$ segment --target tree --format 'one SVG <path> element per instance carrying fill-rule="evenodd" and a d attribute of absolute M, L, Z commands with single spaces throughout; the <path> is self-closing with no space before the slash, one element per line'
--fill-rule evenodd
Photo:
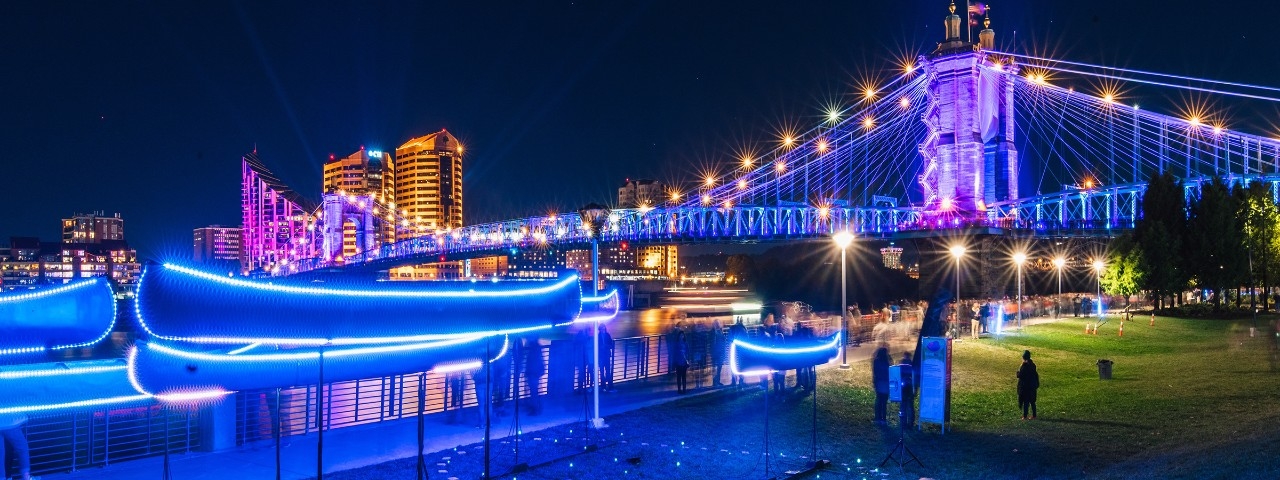
<path fill-rule="evenodd" d="M 1186 209 L 1183 188 L 1178 179 L 1167 172 L 1152 175 L 1142 198 L 1142 216 L 1136 224 L 1134 240 L 1139 254 L 1140 287 L 1151 292 L 1155 298 L 1156 308 L 1162 308 L 1163 297 L 1183 291 L 1188 283 L 1189 275 L 1185 266 L 1182 238 L 1186 228 Z"/>
<path fill-rule="evenodd" d="M 1250 255 L 1250 286 L 1257 285 L 1256 280 L 1261 280 L 1262 292 L 1261 300 L 1264 313 L 1268 308 L 1268 295 L 1274 260 L 1280 255 L 1280 216 L 1280 209 L 1272 200 L 1271 193 L 1264 182 L 1253 182 L 1246 189 L 1241 189 L 1240 210 L 1238 217 L 1243 224 L 1244 241 Z"/>
<path fill-rule="evenodd" d="M 726 260 L 726 276 L 733 278 L 740 284 L 747 284 L 756 279 L 757 273 L 756 264 L 753 256 L 742 254 L 735 254 L 729 256 Z"/>
<path fill-rule="evenodd" d="M 1237 198 L 1232 195 L 1228 186 L 1221 178 L 1216 177 L 1201 187 L 1200 194 L 1191 204 L 1187 223 L 1186 248 L 1189 269 L 1200 288 L 1212 290 L 1214 307 L 1221 307 L 1224 290 L 1231 286 L 1239 286 L 1247 276 L 1248 260 L 1242 224 L 1237 218 L 1239 211 Z"/>
<path fill-rule="evenodd" d="M 1108 255 L 1108 259 L 1101 280 L 1103 290 L 1110 295 L 1119 295 L 1125 297 L 1125 307 L 1128 308 L 1130 296 L 1139 292 L 1142 279 L 1141 265 L 1143 256 L 1140 248 L 1131 235 L 1125 235 L 1116 239 Z"/>

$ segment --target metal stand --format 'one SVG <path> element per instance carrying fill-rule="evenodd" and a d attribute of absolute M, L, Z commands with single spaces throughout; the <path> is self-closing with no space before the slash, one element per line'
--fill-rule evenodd
<path fill-rule="evenodd" d="M 923 464 L 919 459 L 909 448 L 905 443 L 904 419 L 900 406 L 899 419 L 900 438 L 895 445 L 889 452 L 879 465 L 879 467 L 883 467 L 888 461 L 892 460 L 898 465 L 901 473 L 904 466 L 913 462 L 924 468 Z"/>
<path fill-rule="evenodd" d="M 318 439 L 317 446 L 317 480 L 323 480 L 323 442 L 325 405 L 324 398 L 324 350 L 322 346 L 319 352 L 319 372 L 317 396 L 316 402 L 317 406 L 316 419 Z"/>
<path fill-rule="evenodd" d="M 169 409 L 167 405 L 162 405 L 161 407 L 164 417 L 164 454 L 163 461 L 162 480 L 170 480 L 172 476 L 170 460 L 170 426 Z"/>
<path fill-rule="evenodd" d="M 769 399 L 772 395 L 769 384 L 765 383 L 766 386 L 764 394 L 765 398 L 765 407 L 764 411 L 765 415 L 764 436 L 765 475 L 764 478 L 767 480 L 773 479 L 770 475 L 771 462 L 769 450 L 770 443 L 769 428 L 770 409 L 769 408 Z M 769 380 L 772 381 L 772 373 L 767 373 L 764 375 L 769 375 Z"/>
<path fill-rule="evenodd" d="M 487 480 L 491 478 L 490 472 L 491 423 L 493 398 L 492 393 L 492 363 L 491 344 L 492 338 L 486 344 L 486 364 L 484 365 L 485 381 L 485 398 L 483 407 L 484 417 L 484 441 L 483 445 L 484 459 L 484 464 L 483 479 Z"/>
<path fill-rule="evenodd" d="M 281 398 L 281 388 L 275 388 L 275 403 L 273 423 L 272 427 L 273 431 L 274 446 L 275 452 L 275 480 L 282 480 L 281 451 L 281 420 L 280 416 L 281 410 L 280 402 Z"/>
<path fill-rule="evenodd" d="M 425 442 L 424 444 L 425 418 L 423 413 L 425 401 L 425 372 L 418 375 L 418 399 L 417 422 L 417 474 L 415 478 L 418 480 L 425 480 L 427 476 L 424 453 Z"/>

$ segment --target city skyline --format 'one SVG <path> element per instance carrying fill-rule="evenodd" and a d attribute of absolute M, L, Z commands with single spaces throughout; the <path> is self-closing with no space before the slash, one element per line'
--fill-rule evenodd
<path fill-rule="evenodd" d="M 11 145 L 5 165 L 17 181 L 8 190 L 23 203 L 0 216 L 0 240 L 14 235 L 56 239 L 56 220 L 75 211 L 117 211 L 130 221 L 130 240 L 147 258 L 189 251 L 189 230 L 208 224 L 237 224 L 236 160 L 256 147 L 265 163 L 306 196 L 319 181 L 328 153 L 343 155 L 363 146 L 387 151 L 411 137 L 446 128 L 468 146 L 467 223 L 574 208 L 590 201 L 608 201 L 624 178 L 688 181 L 702 166 L 726 165 L 743 141 L 766 145 L 779 125 L 816 125 L 824 103 L 849 99 L 858 81 L 887 74 L 862 69 L 894 66 L 883 52 L 925 53 L 938 41 L 944 1 L 890 5 L 813 4 L 780 8 L 767 4 L 746 4 L 730 10 L 702 5 L 514 5 L 494 15 L 490 6 L 353 7 L 296 12 L 272 5 L 194 8 L 189 6 L 111 7 L 11 6 L 3 57 L 33 73 L 3 79 L 8 106 L 0 139 Z M 1243 2 L 1218 6 L 1253 13 L 1228 19 L 1190 2 L 1132 2 L 1097 11 L 1072 5 L 999 5 L 992 16 L 998 44 L 1077 60 L 1260 84 L 1273 84 L 1275 56 L 1263 36 L 1276 7 Z M 1243 104 L 1214 106 L 1233 128 L 1274 135 L 1275 107 Z M 450 18 L 435 30 L 413 29 L 416 20 Z M 1177 106 L 1133 91 L 1146 107 Z M 44 161 L 20 158 L 34 144 Z"/>

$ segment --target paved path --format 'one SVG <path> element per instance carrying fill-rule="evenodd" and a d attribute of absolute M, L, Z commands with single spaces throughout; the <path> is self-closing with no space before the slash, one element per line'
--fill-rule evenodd
<path fill-rule="evenodd" d="M 330 430 L 325 433 L 324 472 L 342 471 L 414 456 L 416 452 L 416 419 L 412 418 Z M 227 479 L 231 478 L 266 479 L 275 478 L 275 451 L 271 442 L 267 441 L 218 452 L 195 452 L 170 455 L 172 478 L 183 480 Z M 648 379 L 617 383 L 617 391 L 602 394 L 601 403 L 606 422 L 609 416 L 664 403 L 682 397 L 675 394 L 673 377 L 663 376 Z M 163 457 L 152 457 L 69 473 L 42 475 L 49 480 L 93 479 L 113 480 L 155 479 L 162 477 Z M 432 452 L 483 441 L 483 430 L 473 425 L 474 419 L 463 425 L 447 423 L 447 414 L 439 413 L 426 416 L 427 434 L 425 452 Z M 583 396 L 544 398 L 545 411 L 538 416 L 521 415 L 521 427 L 525 433 L 584 420 Z M 281 456 L 282 479 L 312 478 L 316 473 L 316 434 L 287 437 Z M 709 371 L 690 372 L 691 395 L 713 392 Z M 870 344 L 859 347 L 849 346 L 847 354 L 849 363 L 869 361 L 874 349 Z M 491 435 L 495 440 L 506 436 L 511 426 L 510 417 L 494 418 Z M 890 349 L 894 357 L 912 346 L 914 342 L 895 342 Z M 1052 322 L 1053 318 L 1024 319 L 1024 326 Z M 821 368 L 835 368 L 839 362 L 835 360 Z M 729 374 L 727 366 L 723 375 L 727 381 Z M 1012 329 L 1006 334 L 1017 334 Z"/>

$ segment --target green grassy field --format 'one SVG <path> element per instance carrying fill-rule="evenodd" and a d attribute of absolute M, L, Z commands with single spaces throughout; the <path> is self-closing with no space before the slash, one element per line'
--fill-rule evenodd
<path fill-rule="evenodd" d="M 855 364 L 852 370 L 827 369 L 820 372 L 817 420 L 817 456 L 834 462 L 819 478 L 1118 478 L 1280 478 L 1280 373 L 1271 369 L 1267 320 L 1256 338 L 1249 338 L 1248 322 L 1158 318 L 1154 328 L 1144 319 L 1126 324 L 1124 337 L 1116 336 L 1117 320 L 1104 325 L 1096 336 L 1083 334 L 1084 319 L 1071 319 L 1028 327 L 1023 334 L 957 343 L 954 353 L 953 424 L 944 436 L 936 428 L 907 434 L 908 445 L 925 463 L 900 472 L 893 465 L 879 472 L 873 469 L 897 439 L 898 429 L 873 426 L 869 364 Z M 763 457 L 766 404 L 758 388 L 692 397 L 610 418 L 598 451 L 566 457 L 574 448 L 559 448 L 530 463 L 548 460 L 517 478 L 783 478 L 785 470 L 800 469 L 811 457 L 812 398 L 795 392 L 769 405 L 770 470 L 766 473 Z M 1023 349 L 1031 349 L 1040 372 L 1039 419 L 1023 422 L 1017 408 L 1014 377 Z M 337 474 L 333 478 L 411 478 L 415 462 L 409 459 Z M 449 455 L 449 477 L 480 478 L 479 454 L 460 456 L 451 451 L 431 454 L 429 466 Z M 567 446 L 576 441 L 566 428 L 542 432 L 531 444 L 562 438 Z M 1114 380 L 1100 382 L 1095 363 L 1100 358 L 1114 360 Z M 508 454 L 496 452 L 494 473 L 504 472 Z M 461 448 L 478 454 L 475 445 Z"/>

